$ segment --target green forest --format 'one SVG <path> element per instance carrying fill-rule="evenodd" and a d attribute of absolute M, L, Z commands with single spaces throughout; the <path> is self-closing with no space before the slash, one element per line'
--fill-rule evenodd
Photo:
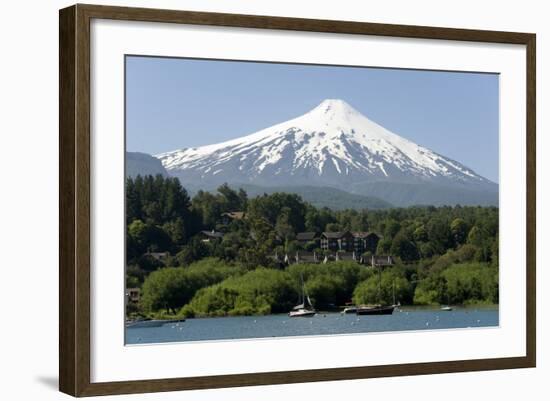
<path fill-rule="evenodd" d="M 242 189 L 222 185 L 215 192 L 199 191 L 192 198 L 177 178 L 158 176 L 133 177 L 126 180 L 126 239 L 127 245 L 126 288 L 140 288 L 139 302 L 128 302 L 128 316 L 171 317 L 178 316 L 191 317 L 285 313 L 297 302 L 302 276 L 307 290 L 317 310 L 333 310 L 348 304 L 391 303 L 394 296 L 402 305 L 473 304 L 498 304 L 498 207 L 428 206 L 374 210 L 334 210 L 314 206 L 295 194 L 282 192 L 251 197 Z M 316 242 L 302 243 L 295 239 L 298 232 L 375 232 L 380 238 L 374 254 L 392 255 L 396 263 L 379 271 L 369 266 L 352 261 L 331 260 L 325 263 L 297 263 L 283 266 L 274 259 L 275 254 L 294 254 L 301 251 L 325 253 Z M 222 233 L 216 240 L 204 240 L 204 231 Z M 233 212 L 239 212 L 239 218 L 227 218 Z"/>

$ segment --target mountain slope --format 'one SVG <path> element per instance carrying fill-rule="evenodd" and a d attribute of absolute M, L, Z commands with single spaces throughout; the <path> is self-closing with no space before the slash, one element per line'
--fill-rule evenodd
<path fill-rule="evenodd" d="M 377 197 L 354 194 L 335 188 L 325 187 L 303 186 L 289 186 L 263 187 L 247 184 L 238 186 L 245 190 L 250 198 L 259 196 L 265 193 L 270 194 L 277 192 L 295 193 L 300 196 L 303 200 L 312 204 L 312 205 L 320 208 L 327 207 L 333 210 L 354 209 L 358 210 L 367 209 L 383 209 L 392 207 L 392 204 Z"/>
<path fill-rule="evenodd" d="M 144 176 L 147 175 L 155 175 L 159 174 L 165 176 L 169 176 L 166 170 L 163 166 L 160 160 L 150 155 L 145 153 L 135 152 L 126 152 L 126 176 L 134 178 L 138 175 Z"/>
<path fill-rule="evenodd" d="M 263 186 L 299 186 L 303 185 L 333 187 L 364 194 L 363 185 L 375 183 L 429 184 L 444 189 L 461 187 L 467 190 L 497 192 L 497 185 L 477 174 L 472 170 L 455 161 L 416 144 L 389 131 L 369 119 L 342 100 L 329 99 L 302 116 L 265 129 L 253 134 L 218 144 L 178 150 L 157 155 L 170 174 L 177 176 L 184 182 L 208 186 L 237 182 Z M 375 192 L 369 196 L 379 196 Z"/>
<path fill-rule="evenodd" d="M 427 183 L 410 183 L 388 182 L 374 182 L 369 183 L 353 185 L 350 191 L 367 196 L 375 196 L 400 207 L 404 207 L 416 205 L 432 205 L 436 206 L 449 205 L 451 206 L 460 205 L 499 206 L 499 195 L 498 191 L 478 189 L 477 187 L 472 188 L 468 188 L 461 186 L 449 186 Z"/>

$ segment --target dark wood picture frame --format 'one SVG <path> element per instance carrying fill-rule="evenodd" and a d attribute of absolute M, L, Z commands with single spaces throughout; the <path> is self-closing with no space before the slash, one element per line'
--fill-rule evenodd
<path fill-rule="evenodd" d="M 472 371 L 536 367 L 536 306 L 535 225 L 536 207 L 535 122 L 536 118 L 535 91 L 535 58 L 536 34 L 352 22 L 166 10 L 87 5 L 79 4 L 60 10 L 59 21 L 60 68 L 59 73 L 60 96 L 59 111 L 60 136 L 59 197 L 60 252 L 59 333 L 59 387 L 62 392 L 75 396 L 86 396 L 275 384 Z M 94 18 L 105 19 L 286 30 L 449 40 L 515 44 L 526 45 L 527 97 L 527 117 L 526 122 L 527 160 L 526 295 L 526 356 L 519 357 L 421 363 L 244 374 L 114 382 L 91 383 L 90 376 L 90 118 L 90 21 Z"/>

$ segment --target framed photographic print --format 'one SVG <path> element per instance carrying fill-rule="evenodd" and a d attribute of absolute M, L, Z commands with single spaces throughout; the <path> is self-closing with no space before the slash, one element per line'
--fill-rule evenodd
<path fill-rule="evenodd" d="M 60 391 L 76 396 L 147 392 L 534 367 L 536 359 L 535 268 L 535 34 L 85 5 L 76 5 L 60 11 Z"/>

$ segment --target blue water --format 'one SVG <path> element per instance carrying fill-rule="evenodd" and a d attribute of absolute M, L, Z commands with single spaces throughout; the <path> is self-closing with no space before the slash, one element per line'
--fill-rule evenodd
<path fill-rule="evenodd" d="M 393 315 L 383 316 L 359 316 L 352 314 L 343 315 L 339 313 L 320 313 L 311 318 L 290 318 L 286 315 L 250 316 L 190 319 L 178 324 L 168 323 L 160 327 L 144 328 L 126 328 L 126 344 L 137 344 L 192 341 L 299 336 L 328 335 L 354 333 L 382 332 L 412 330 L 427 330 L 461 328 L 499 326 L 499 316 L 498 309 L 469 309 L 456 309 L 447 313 L 439 310 L 419 309 L 410 309 L 396 310 Z"/>

